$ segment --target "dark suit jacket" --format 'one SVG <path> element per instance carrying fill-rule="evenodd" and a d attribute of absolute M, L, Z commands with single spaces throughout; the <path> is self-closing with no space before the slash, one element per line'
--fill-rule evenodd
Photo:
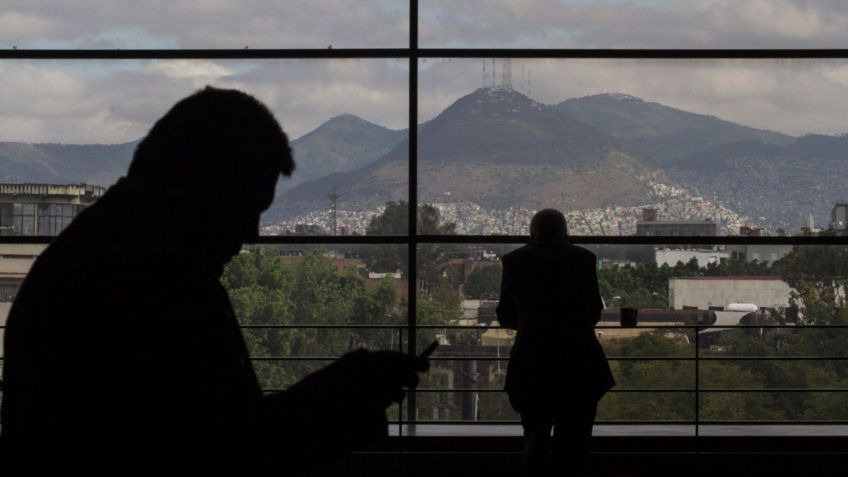
<path fill-rule="evenodd" d="M 9 315 L 5 337 L 4 381 L 0 449 L 7 453 L 0 462 L 1 475 L 248 475 L 255 471 L 296 470 L 317 453 L 344 447 L 347 431 L 357 432 L 350 415 L 334 415 L 340 408 L 333 393 L 308 389 L 321 379 L 306 379 L 286 393 L 263 396 L 226 292 L 214 272 L 192 259 L 189 238 L 161 219 L 168 205 L 122 181 L 84 212 L 37 259 L 20 290 Z"/>
<path fill-rule="evenodd" d="M 603 306 L 598 288 L 595 256 L 589 251 L 561 240 L 536 240 L 506 255 L 502 258 L 503 274 L 497 317 L 502 326 L 517 330 L 517 336 L 511 351 L 505 387 L 514 408 L 520 412 L 531 407 L 553 409 L 572 400 L 598 399 L 614 385 L 614 380 L 594 330 Z"/>

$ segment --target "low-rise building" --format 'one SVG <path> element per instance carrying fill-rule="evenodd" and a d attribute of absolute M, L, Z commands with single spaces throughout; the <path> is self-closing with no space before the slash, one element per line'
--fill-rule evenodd
<path fill-rule="evenodd" d="M 66 185 L 25 183 L 23 184 L 0 184 L 0 235 L 15 236 L 56 236 L 82 211 L 105 193 L 105 187 L 83 184 L 70 184 Z"/>
<path fill-rule="evenodd" d="M 762 308 L 784 309 L 789 306 L 791 287 L 779 276 L 699 276 L 695 277 L 678 277 L 669 279 L 669 305 L 676 310 L 687 308 L 722 310 L 732 303 L 755 303 Z"/>
<path fill-rule="evenodd" d="M 724 263 L 731 258 L 731 254 L 727 251 L 711 249 L 673 249 L 665 248 L 655 250 L 655 261 L 658 266 L 667 265 L 672 268 L 679 262 L 685 264 L 694 258 L 697 262 L 699 267 L 704 268 L 709 264 L 719 265 Z"/>

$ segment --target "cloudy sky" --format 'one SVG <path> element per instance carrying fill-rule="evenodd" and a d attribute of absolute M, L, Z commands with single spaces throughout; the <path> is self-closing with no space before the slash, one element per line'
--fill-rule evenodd
<path fill-rule="evenodd" d="M 138 139 L 174 101 L 207 84 L 244 89 L 269 104 L 292 137 L 298 137 L 335 115 L 349 112 L 391 128 L 407 127 L 408 69 L 407 60 L 117 61 L 0 60 L 0 140 L 35 142 L 114 143 Z M 427 47 L 638 48 L 844 48 L 848 43 L 848 2 L 833 0 L 605 0 L 420 0 L 420 44 Z M 4 0 L 0 6 L 0 48 L 169 48 L 404 47 L 408 41 L 408 3 L 402 0 L 312 0 L 308 1 L 230 0 Z M 622 92 L 665 104 L 789 134 L 818 133 L 837 134 L 848 133 L 848 60 L 669 61 L 595 60 L 512 60 L 513 87 L 545 103 L 602 92 Z M 483 85 L 482 60 L 427 60 L 420 64 L 419 120 L 428 120 L 453 101 Z"/>

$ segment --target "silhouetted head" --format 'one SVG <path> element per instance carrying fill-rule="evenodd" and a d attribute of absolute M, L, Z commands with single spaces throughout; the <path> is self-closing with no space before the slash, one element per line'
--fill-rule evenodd
<path fill-rule="evenodd" d="M 203 236 L 213 257 L 226 256 L 225 261 L 238 251 L 243 242 L 258 235 L 259 215 L 271 205 L 279 174 L 289 176 L 295 167 L 286 136 L 268 108 L 253 97 L 240 91 L 208 87 L 178 102 L 166 115 L 159 119 L 138 146 L 127 176 L 134 182 L 142 185 L 167 201 L 170 216 Z"/>
<path fill-rule="evenodd" d="M 555 239 L 560 240 L 566 238 L 567 234 L 567 224 L 564 215 L 559 211 L 555 209 L 544 209 L 537 212 L 531 220 L 530 227 L 530 235 L 533 240 Z"/>

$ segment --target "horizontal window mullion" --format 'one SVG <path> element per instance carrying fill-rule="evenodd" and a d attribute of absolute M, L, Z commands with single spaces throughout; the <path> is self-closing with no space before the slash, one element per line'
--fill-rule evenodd
<path fill-rule="evenodd" d="M 0 59 L 323 59 L 346 58 L 397 58 L 410 57 L 433 58 L 544 58 L 655 59 L 782 59 L 805 58 L 848 58 L 848 50 L 844 49 L 626 49 L 612 49 L 498 48 L 410 48 L 260 48 L 160 49 L 0 49 Z"/>
<path fill-rule="evenodd" d="M 634 48 L 606 49 L 577 48 L 573 49 L 542 48 L 418 48 L 418 57 L 427 58 L 554 58 L 566 59 L 570 58 L 631 59 L 781 59 L 804 58 L 848 58 L 848 49 L 763 49 L 745 48 L 723 49 L 673 49 L 661 48 L 639 49 Z"/>
<path fill-rule="evenodd" d="M 777 237 L 764 236 L 758 237 L 736 236 L 629 236 L 569 236 L 572 243 L 584 245 L 801 245 L 805 246 L 826 245 L 848 245 L 848 236 L 799 236 Z M 429 235 L 407 236 L 374 236 L 370 235 L 352 236 L 312 235 L 300 236 L 296 235 L 274 236 L 268 235 L 249 241 L 245 245 L 322 244 L 371 244 L 375 245 L 392 244 L 425 244 L 429 243 L 448 244 L 511 244 L 520 245 L 529 241 L 529 236 L 517 235 Z M 0 236 L 0 244 L 49 244 L 56 237 L 50 236 Z M 202 240 L 206 238 L 203 234 L 197 234 L 197 240 Z"/>
<path fill-rule="evenodd" d="M 406 58 L 414 54 L 409 48 L 285 48 L 278 49 L 270 48 L 244 48 L 242 49 L 67 49 L 0 49 L 0 59 L 112 59 L 116 60 L 129 59 L 353 59 L 384 58 Z"/>

